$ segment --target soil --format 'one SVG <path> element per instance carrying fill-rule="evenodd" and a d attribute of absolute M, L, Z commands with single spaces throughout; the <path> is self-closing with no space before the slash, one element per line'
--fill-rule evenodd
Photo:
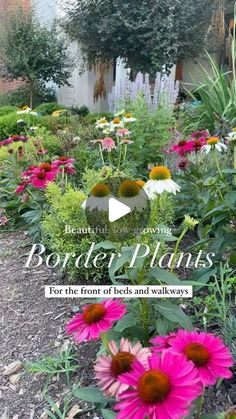
<path fill-rule="evenodd" d="M 68 342 L 68 338 L 65 333 L 64 327 L 73 312 L 74 307 L 79 305 L 79 301 L 75 299 L 45 299 L 44 294 L 44 286 L 63 283 L 63 279 L 60 274 L 54 272 L 45 266 L 36 269 L 24 267 L 29 249 L 31 244 L 24 232 L 13 232 L 15 233 L 0 234 L 0 287 L 1 291 L 0 326 L 1 343 L 0 348 L 0 419 L 32 419 L 39 418 L 46 419 L 45 410 L 48 406 L 43 397 L 43 389 L 45 382 L 45 376 L 39 373 L 30 374 L 23 369 L 19 371 L 19 381 L 13 383 L 12 378 L 15 374 L 8 376 L 1 374 L 6 366 L 15 361 L 20 361 L 25 364 L 30 361 L 37 361 L 46 356 L 56 356 Z M 77 382 L 79 386 L 93 385 L 93 364 L 97 348 L 97 344 L 90 343 L 79 345 L 76 350 L 76 356 L 78 364 L 78 372 L 70 377 L 73 384 Z M 207 392 L 205 406 L 205 413 L 212 413 L 225 410 L 236 403 L 236 378 L 223 383 L 218 389 L 213 388 Z M 48 389 L 49 396 L 60 405 L 62 398 L 69 392 L 69 386 L 65 377 L 50 383 Z M 82 403 L 77 400 L 72 400 L 71 405 L 79 404 L 80 412 L 74 417 L 79 418 L 95 418 L 99 419 L 101 415 L 97 413 L 91 404 Z"/>

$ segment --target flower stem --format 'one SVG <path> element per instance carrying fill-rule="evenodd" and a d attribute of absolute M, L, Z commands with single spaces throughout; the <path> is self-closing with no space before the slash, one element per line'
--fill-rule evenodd
<path fill-rule="evenodd" d="M 143 298 L 138 301 L 140 301 L 141 309 L 141 314 L 143 326 L 145 333 L 147 341 L 148 343 L 149 333 L 149 313 L 148 304 L 146 298 Z"/>
<path fill-rule="evenodd" d="M 183 230 L 176 243 L 175 250 L 174 248 L 174 253 L 171 263 L 171 272 L 173 272 L 175 265 L 176 258 L 179 248 L 179 246 L 183 238 L 187 232 L 189 228 L 187 227 L 186 226 Z"/>
<path fill-rule="evenodd" d="M 100 335 L 101 340 L 104 347 L 105 348 L 109 351 L 108 344 L 108 340 L 107 333 L 102 332 Z"/>
<path fill-rule="evenodd" d="M 214 156 L 216 164 L 216 166 L 218 170 L 219 174 L 222 180 L 223 178 L 224 180 L 224 177 L 221 170 L 219 163 L 218 156 L 217 157 L 217 153 L 214 149 Z"/>
<path fill-rule="evenodd" d="M 105 164 L 103 156 L 102 148 L 100 142 L 99 145 L 99 149 L 102 162 L 102 165 L 105 166 Z"/>
<path fill-rule="evenodd" d="M 205 389 L 204 387 L 203 392 L 199 400 L 199 404 L 197 412 L 194 419 L 201 419 L 201 414 L 204 402 Z"/>

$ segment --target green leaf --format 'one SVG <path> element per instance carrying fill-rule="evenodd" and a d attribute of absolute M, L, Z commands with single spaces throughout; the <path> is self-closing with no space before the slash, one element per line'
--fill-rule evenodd
<path fill-rule="evenodd" d="M 193 330 L 193 326 L 191 321 L 187 315 L 176 305 L 170 302 L 166 301 L 158 301 L 155 305 L 155 307 L 164 317 L 173 322 L 178 324 L 185 329 L 189 330 Z"/>
<path fill-rule="evenodd" d="M 96 403 L 103 403 L 107 401 L 104 397 L 102 393 L 98 388 L 94 387 L 83 387 L 73 390 L 73 395 L 78 398 L 84 401 Z"/>
<path fill-rule="evenodd" d="M 161 269 L 157 267 L 158 268 L 152 268 L 150 271 L 150 275 L 154 278 L 158 280 L 163 283 L 170 285 L 182 285 L 182 282 L 173 274 L 168 271 Z"/>
<path fill-rule="evenodd" d="M 102 409 L 101 411 L 104 419 L 114 419 L 116 418 L 116 414 L 112 411 L 108 409 Z"/>
<path fill-rule="evenodd" d="M 131 315 L 133 314 L 128 313 L 118 322 L 114 329 L 114 330 L 118 332 L 122 332 L 126 329 L 137 324 L 137 319 L 136 319 Z"/>
<path fill-rule="evenodd" d="M 109 241 L 105 241 L 103 242 L 97 243 L 94 248 L 94 250 L 97 250 L 102 248 L 105 249 L 116 249 L 116 248 L 115 244 Z"/>

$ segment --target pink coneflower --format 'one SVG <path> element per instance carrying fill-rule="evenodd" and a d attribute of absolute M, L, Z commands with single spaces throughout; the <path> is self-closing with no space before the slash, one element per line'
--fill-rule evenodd
<path fill-rule="evenodd" d="M 75 161 L 75 159 L 64 156 L 59 157 L 57 160 L 56 160 L 52 162 L 52 166 L 55 167 L 65 166 L 69 165 L 73 165 Z"/>
<path fill-rule="evenodd" d="M 108 150 L 106 151 L 111 152 L 111 150 L 116 148 L 116 145 L 113 139 L 109 137 L 107 137 L 101 140 L 102 149 L 104 150 Z"/>
<path fill-rule="evenodd" d="M 210 136 L 210 134 L 208 130 L 204 130 L 200 131 L 196 131 L 191 134 L 191 138 L 197 139 L 201 138 L 201 137 L 206 139 L 206 138 Z"/>
<path fill-rule="evenodd" d="M 39 167 L 34 170 L 30 178 L 30 182 L 35 188 L 39 188 L 43 189 L 46 188 L 47 184 L 52 181 L 54 181 L 58 173 L 58 170 L 47 163 L 43 163 L 39 165 Z"/>
<path fill-rule="evenodd" d="M 77 313 L 67 325 L 66 327 L 67 333 L 72 334 L 74 337 L 75 341 L 80 342 L 99 339 L 101 333 L 106 331 L 110 329 L 115 321 L 119 320 L 123 317 L 126 312 L 126 306 L 121 301 L 109 299 L 98 303 L 87 305 L 82 308 L 82 313 Z"/>
<path fill-rule="evenodd" d="M 5 226 L 9 221 L 9 219 L 4 215 L 0 215 L 0 226 Z"/>
<path fill-rule="evenodd" d="M 29 183 L 29 180 L 27 179 L 25 180 L 16 188 L 15 193 L 17 194 L 21 194 L 25 189 Z"/>
<path fill-rule="evenodd" d="M 184 157 L 178 161 L 177 164 L 177 168 L 179 168 L 181 170 L 186 170 L 190 164 L 189 160 L 186 158 Z"/>
<path fill-rule="evenodd" d="M 179 144 L 173 145 L 170 150 L 170 151 L 175 152 L 180 156 L 182 157 L 183 156 L 187 153 L 192 151 L 192 141 L 188 141 L 182 140 L 177 143 Z"/>
<path fill-rule="evenodd" d="M 13 142 L 12 138 L 10 138 L 3 140 L 1 143 L 1 145 L 8 145 L 13 143 Z"/>
<path fill-rule="evenodd" d="M 34 165 L 32 165 L 28 167 L 26 171 L 22 172 L 21 176 L 23 177 L 27 177 L 31 176 L 34 172 L 34 170 L 38 167 Z"/>
<path fill-rule="evenodd" d="M 128 139 L 129 138 L 125 138 L 121 140 L 121 144 L 127 145 L 132 144 L 135 142 Z"/>
<path fill-rule="evenodd" d="M 175 338 L 170 340 L 171 350 L 182 354 L 189 360 L 193 362 L 198 373 L 200 380 L 204 386 L 213 385 L 215 384 L 218 378 L 232 378 L 232 373 L 229 368 L 233 366 L 233 360 L 228 349 L 220 338 L 213 335 L 213 334 L 201 332 L 202 333 L 195 332 L 191 332 L 183 330 L 179 330 L 177 333 Z"/>
<path fill-rule="evenodd" d="M 169 335 L 163 336 L 159 336 L 151 339 L 150 342 L 151 342 L 153 346 L 151 349 L 155 352 L 162 352 L 162 350 L 169 349 L 171 345 L 170 344 L 171 339 L 173 339 L 176 335 L 176 333 L 170 333 Z"/>
<path fill-rule="evenodd" d="M 120 402 L 114 408 L 119 411 L 116 419 L 142 419 L 146 418 L 153 419 L 181 419 L 188 414 L 191 403 L 201 394 L 202 389 L 195 369 L 193 363 L 186 361 L 183 356 L 177 356 L 167 349 L 159 356 L 154 354 L 148 359 L 149 366 L 146 370 L 140 362 L 134 362 L 132 368 L 131 372 L 119 376 L 119 380 L 124 384 L 131 386 L 132 388 L 122 393 L 119 397 Z"/>
<path fill-rule="evenodd" d="M 114 341 L 110 341 L 108 344 L 108 349 L 111 355 L 105 356 L 100 356 L 94 368 L 96 373 L 95 376 L 99 381 L 99 385 L 106 394 L 108 396 L 119 396 L 119 394 L 128 389 L 129 386 L 127 384 L 123 384 L 118 380 L 118 376 L 125 373 L 132 371 L 132 365 L 134 361 L 138 361 L 146 367 L 148 366 L 147 358 L 152 354 L 148 348 L 143 348 L 140 341 L 133 345 L 126 339 L 122 338 L 120 342 L 119 349 Z"/>
<path fill-rule="evenodd" d="M 48 153 L 48 150 L 46 149 L 39 149 L 38 151 L 37 149 L 37 154 L 40 155 L 44 155 Z"/>
<path fill-rule="evenodd" d="M 65 166 L 64 169 L 64 173 L 72 175 L 76 174 L 76 170 L 73 166 L 67 165 L 69 166 Z M 61 168 L 60 170 L 62 170 Z"/>
<path fill-rule="evenodd" d="M 120 137 L 128 136 L 132 134 L 131 133 L 128 129 L 124 128 L 121 128 L 117 130 L 117 135 Z"/>

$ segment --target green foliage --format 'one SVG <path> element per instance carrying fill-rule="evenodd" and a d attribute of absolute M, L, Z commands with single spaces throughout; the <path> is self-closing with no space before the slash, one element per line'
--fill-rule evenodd
<path fill-rule="evenodd" d="M 17 121 L 21 119 L 25 120 L 31 126 L 35 126 L 37 122 L 37 117 L 36 117 L 32 115 L 18 115 L 15 113 L 11 112 L 11 113 L 1 116 L 0 117 L 0 139 L 4 139 L 14 134 L 21 134 L 22 132 L 22 126 L 19 124 L 17 124 Z"/>
<path fill-rule="evenodd" d="M 97 238 L 94 234 L 85 235 L 87 234 L 66 233 L 66 226 L 72 229 L 84 229 L 88 227 L 84 209 L 80 207 L 86 198 L 86 196 L 82 191 L 73 189 L 70 185 L 66 188 L 65 193 L 61 192 L 59 187 L 56 184 L 52 183 L 48 185 L 46 193 L 47 200 L 50 206 L 49 212 L 45 215 L 44 220 L 42 225 L 44 233 L 44 241 L 52 251 L 62 254 L 69 253 L 79 255 L 88 251 L 93 241 L 96 242 Z M 103 276 L 103 272 L 91 266 L 89 270 L 84 267 L 76 268 L 75 263 L 75 259 L 70 259 L 67 265 L 67 269 L 69 276 L 69 280 L 73 281 L 77 280 L 81 281 L 82 278 L 86 279 L 91 278 L 94 282 Z"/>
<path fill-rule="evenodd" d="M 131 126 L 132 134 L 132 138 L 135 142 L 129 147 L 130 162 L 131 168 L 135 165 L 135 169 L 139 176 L 147 175 L 149 164 L 159 164 L 163 163 L 163 149 L 170 138 L 170 134 L 169 130 L 174 126 L 175 122 L 173 114 L 162 107 L 151 113 L 148 109 L 144 99 L 140 96 L 138 99 L 130 104 L 131 110 L 137 119 L 137 121 Z"/>
<path fill-rule="evenodd" d="M 232 72 L 226 72 L 218 66 L 208 53 L 209 70 L 202 66 L 201 68 L 200 77 L 201 82 L 198 86 L 194 85 L 195 89 L 191 96 L 196 99 L 200 98 L 201 104 L 198 109 L 200 125 L 213 131 L 216 128 L 220 128 L 222 124 L 226 124 L 234 126 L 236 119 L 236 105 L 235 101 L 236 87 L 236 75 L 235 70 Z M 233 60 L 235 55 L 233 52 Z"/>
<path fill-rule="evenodd" d="M 52 115 L 53 112 L 59 110 L 63 108 L 64 110 L 64 107 L 56 102 L 51 102 L 47 103 L 43 103 L 39 105 L 35 108 L 36 112 L 37 112 L 41 115 Z"/>
<path fill-rule="evenodd" d="M 17 111 L 17 107 L 15 106 L 8 105 L 4 106 L 1 106 L 0 109 L 0 117 L 7 115 L 11 113 L 15 113 Z"/>
<path fill-rule="evenodd" d="M 48 356 L 38 361 L 34 362 L 27 362 L 25 365 L 25 369 L 29 372 L 34 374 L 39 373 L 46 374 L 47 378 L 47 384 L 55 377 L 57 381 L 60 379 L 63 374 L 65 374 L 68 382 L 71 374 L 78 370 L 79 366 L 77 362 L 77 358 L 75 356 L 75 352 L 73 346 L 69 345 L 59 352 L 58 356 L 52 357 Z"/>
<path fill-rule="evenodd" d="M 89 66 L 98 60 L 109 61 L 116 60 L 118 56 L 126 59 L 127 66 L 133 69 L 154 73 L 158 70 L 162 71 L 164 66 L 168 69 L 180 59 L 199 55 L 204 48 L 206 39 L 206 35 L 216 3 L 216 1 L 201 0 L 197 2 L 193 0 L 178 1 L 164 0 L 152 0 L 148 2 L 133 0 L 124 3 L 122 0 L 104 0 L 97 2 L 91 1 L 76 2 L 73 8 L 68 2 L 67 13 L 67 22 L 62 24 L 72 39 L 77 39 L 81 47 L 85 65 Z M 201 21 L 201 31 L 199 31 L 199 21 Z"/>
<path fill-rule="evenodd" d="M 2 58 L 2 73 L 5 78 L 12 79 L 23 79 L 29 84 L 30 98 L 30 107 L 33 108 L 33 101 L 34 85 L 40 83 L 44 85 L 47 81 L 52 81 L 58 85 L 67 84 L 72 68 L 72 62 L 68 54 L 67 47 L 65 40 L 58 32 L 55 25 L 49 28 L 38 21 L 32 11 L 25 12 L 22 8 L 18 7 L 15 12 L 5 16 L 4 23 L 2 27 L 1 42 L 0 46 Z"/>

